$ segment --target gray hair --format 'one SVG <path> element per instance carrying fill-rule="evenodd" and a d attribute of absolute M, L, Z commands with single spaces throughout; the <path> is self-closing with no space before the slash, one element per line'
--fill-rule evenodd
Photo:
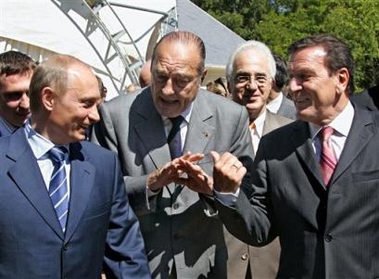
<path fill-rule="evenodd" d="M 234 62 L 237 56 L 242 53 L 248 50 L 255 50 L 262 53 L 263 54 L 267 57 L 268 63 L 269 75 L 271 79 L 271 80 L 275 80 L 276 71 L 276 67 L 275 60 L 268 46 L 265 44 L 259 41 L 253 40 L 249 40 L 239 45 L 235 51 L 233 52 L 229 58 L 226 68 L 226 76 L 228 83 L 230 83 L 234 77 L 233 78 L 234 68 Z"/>

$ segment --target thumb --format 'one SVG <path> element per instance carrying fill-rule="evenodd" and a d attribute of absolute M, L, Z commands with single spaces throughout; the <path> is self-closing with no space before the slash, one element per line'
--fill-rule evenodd
<path fill-rule="evenodd" d="M 212 157 L 214 165 L 219 159 L 220 159 L 220 157 L 219 153 L 218 153 L 215 151 L 211 151 L 210 153 Z"/>

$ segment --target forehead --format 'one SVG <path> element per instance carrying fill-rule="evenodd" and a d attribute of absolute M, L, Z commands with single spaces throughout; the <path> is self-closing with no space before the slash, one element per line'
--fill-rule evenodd
<path fill-rule="evenodd" d="M 31 73 L 27 72 L 20 74 L 15 74 L 6 76 L 5 74 L 0 76 L 0 92 L 6 91 L 27 90 L 29 86 L 31 78 Z"/>
<path fill-rule="evenodd" d="M 292 70 L 299 68 L 311 68 L 318 67 L 322 66 L 323 68 L 325 65 L 325 61 L 326 51 L 320 46 L 314 46 L 316 47 L 311 47 L 307 48 L 297 51 L 291 55 L 289 62 L 289 68 Z"/>
<path fill-rule="evenodd" d="M 156 51 L 156 57 L 154 61 L 153 70 L 167 71 L 171 73 L 182 72 L 190 72 L 197 71 L 201 60 L 198 47 L 193 43 L 185 44 L 181 42 L 176 42 L 166 41 L 161 43 L 158 47 Z"/>
<path fill-rule="evenodd" d="M 267 57 L 261 52 L 256 50 L 246 50 L 242 52 L 241 52 L 235 57 L 234 64 L 235 73 L 248 73 L 252 74 L 257 73 L 263 73 L 268 75 L 269 71 L 269 65 Z"/>
<path fill-rule="evenodd" d="M 94 95 L 99 95 L 100 93 L 97 79 L 90 69 L 83 67 L 79 65 L 80 66 L 74 66 L 70 68 L 67 70 L 68 76 L 68 86 L 69 90 L 71 88 L 76 89 L 77 93 L 78 93 L 82 95 L 84 94 L 89 95 L 87 94 Z"/>

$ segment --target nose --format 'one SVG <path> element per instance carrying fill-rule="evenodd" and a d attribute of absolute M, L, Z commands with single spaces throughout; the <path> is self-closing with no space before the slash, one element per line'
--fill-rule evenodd
<path fill-rule="evenodd" d="M 247 82 L 245 86 L 246 89 L 255 90 L 258 88 L 256 80 L 254 78 L 250 77 L 250 78 Z"/>
<path fill-rule="evenodd" d="M 171 95 L 175 93 L 175 92 L 173 88 L 173 82 L 171 78 L 168 78 L 166 82 L 162 89 L 162 93 L 165 95 Z"/>
<path fill-rule="evenodd" d="M 25 109 L 25 110 L 29 110 L 30 106 L 30 100 L 27 94 L 25 93 L 24 92 L 20 100 L 19 107 Z"/>
<path fill-rule="evenodd" d="M 94 105 L 94 107 L 93 105 L 88 116 L 90 120 L 93 123 L 91 124 L 98 122 L 100 120 L 100 116 L 98 111 L 98 107 Z"/>
<path fill-rule="evenodd" d="M 300 90 L 301 88 L 302 90 L 302 85 L 299 79 L 298 79 L 294 77 L 292 77 L 289 81 L 289 88 L 290 92 L 295 92 Z"/>

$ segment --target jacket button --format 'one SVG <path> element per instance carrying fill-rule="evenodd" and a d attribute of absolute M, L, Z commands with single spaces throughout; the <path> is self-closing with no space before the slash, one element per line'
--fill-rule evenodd
<path fill-rule="evenodd" d="M 325 241 L 328 242 L 332 241 L 333 238 L 331 234 L 328 233 L 325 237 Z"/>
<path fill-rule="evenodd" d="M 69 244 L 64 244 L 63 246 L 63 250 L 66 251 L 68 250 Z"/>
<path fill-rule="evenodd" d="M 247 253 L 244 253 L 241 257 L 242 260 L 246 261 L 249 257 Z"/>
<path fill-rule="evenodd" d="M 172 206 L 174 210 L 177 210 L 179 208 L 179 204 L 178 203 L 174 203 Z"/>

